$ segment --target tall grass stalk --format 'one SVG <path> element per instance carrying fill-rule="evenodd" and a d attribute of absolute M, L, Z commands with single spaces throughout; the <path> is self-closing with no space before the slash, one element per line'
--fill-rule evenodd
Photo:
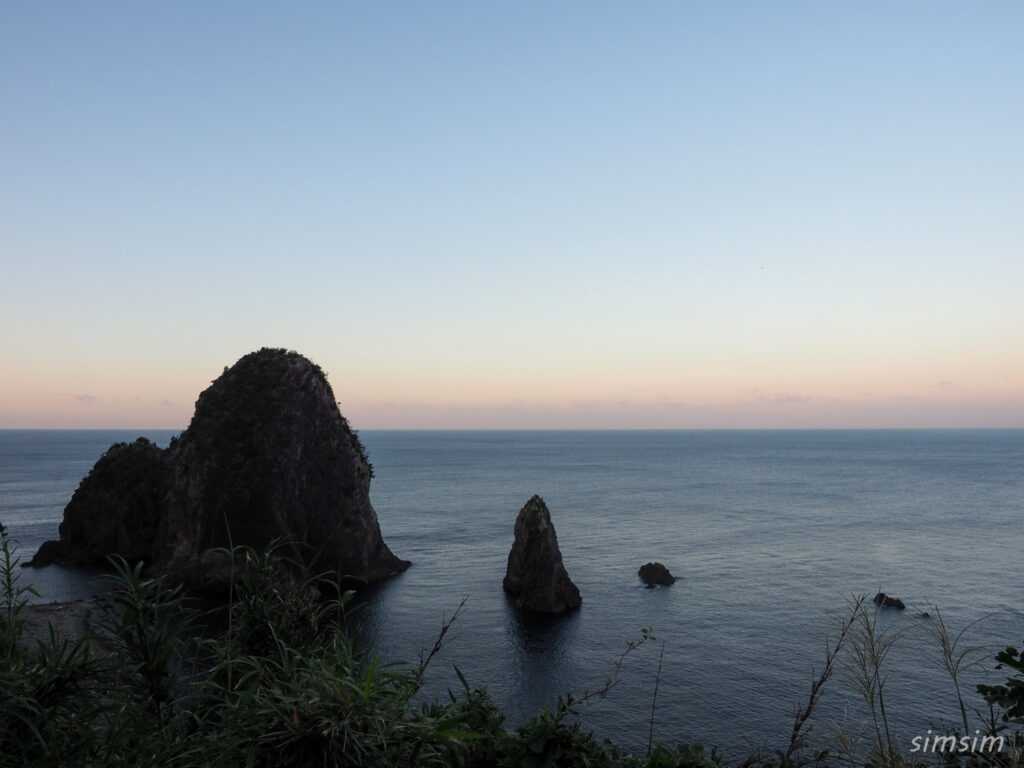
<path fill-rule="evenodd" d="M 649 726 L 649 732 L 646 755 L 650 756 L 652 749 L 657 696 L 660 682 L 665 646 L 665 641 L 663 641 L 660 650 L 658 666 L 652 698 L 651 712 Z"/>
<path fill-rule="evenodd" d="M 964 636 L 971 628 L 988 618 L 991 614 L 979 618 L 969 623 L 954 636 L 951 635 L 937 606 L 931 605 L 928 617 L 922 623 L 927 634 L 933 641 L 939 653 L 931 652 L 927 654 L 929 659 L 948 674 L 953 684 L 962 719 L 963 733 L 967 736 L 970 732 L 967 714 L 960 683 L 962 673 L 982 664 L 984 655 L 988 653 L 986 646 L 964 644 Z"/>
<path fill-rule="evenodd" d="M 422 686 L 426 670 L 434 656 L 442 650 L 445 644 L 445 639 L 451 627 L 464 611 L 469 595 L 463 597 L 460 603 L 450 618 L 446 618 L 442 613 L 442 625 L 434 644 L 430 651 L 426 655 L 421 651 L 419 657 L 419 663 L 414 676 L 414 687 L 417 692 Z"/>
<path fill-rule="evenodd" d="M 865 595 L 848 599 L 853 620 L 850 626 L 849 638 L 843 663 L 846 673 L 844 681 L 867 705 L 874 734 L 875 753 L 883 768 L 887 768 L 897 763 L 896 742 L 885 704 L 885 686 L 887 678 L 884 668 L 886 657 L 898 641 L 907 633 L 908 629 L 888 630 L 879 627 L 879 606 L 873 605 L 869 609 Z"/>
<path fill-rule="evenodd" d="M 789 744 L 785 752 L 780 755 L 780 763 L 785 766 L 792 765 L 796 753 L 806 744 L 806 737 L 810 729 L 807 724 L 824 692 L 824 688 L 834 672 L 835 665 L 847 637 L 853 628 L 865 601 L 865 596 L 851 598 L 851 611 L 847 619 L 841 624 L 838 637 L 834 645 L 826 644 L 825 663 L 819 676 L 812 681 L 807 703 L 795 713 Z"/>

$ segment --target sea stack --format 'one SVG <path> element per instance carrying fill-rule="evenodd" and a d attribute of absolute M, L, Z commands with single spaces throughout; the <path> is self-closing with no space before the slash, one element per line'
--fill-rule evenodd
<path fill-rule="evenodd" d="M 514 529 L 514 541 L 509 554 L 506 575 L 503 581 L 503 589 L 515 599 L 516 605 L 525 610 L 550 614 L 559 614 L 578 608 L 581 604 L 580 593 L 567 574 L 558 545 L 557 538 L 547 507 L 541 497 L 534 495 L 518 513 Z"/>
<path fill-rule="evenodd" d="M 385 544 L 368 494 L 372 470 L 361 442 L 339 410 L 333 392 L 321 368 L 296 352 L 265 348 L 244 356 L 200 394 L 190 426 L 164 451 L 146 440 L 112 445 L 80 485 L 65 510 L 59 541 L 45 542 L 29 565 L 102 563 L 108 554 L 145 562 L 153 573 L 165 573 L 198 591 L 214 591 L 222 585 L 228 559 L 215 550 L 237 544 L 261 550 L 277 539 L 279 552 L 294 561 L 302 577 L 329 572 L 339 580 L 377 581 L 406 569 L 410 563 L 396 557 Z"/>

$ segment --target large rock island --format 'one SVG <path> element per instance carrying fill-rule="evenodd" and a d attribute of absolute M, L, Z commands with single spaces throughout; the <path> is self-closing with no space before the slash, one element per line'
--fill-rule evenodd
<path fill-rule="evenodd" d="M 243 357 L 200 394 L 190 426 L 164 450 L 144 439 L 112 446 L 84 479 L 66 507 L 58 541 L 45 542 L 28 565 L 101 563 L 111 554 L 146 563 L 152 573 L 165 573 L 199 591 L 225 586 L 227 558 L 215 550 L 238 544 L 260 549 L 279 539 L 279 551 L 293 561 L 304 576 L 330 572 L 336 579 L 379 580 L 406 569 L 410 563 L 396 557 L 385 544 L 368 494 L 372 470 L 361 442 L 339 410 L 332 390 L 320 368 L 296 352 L 265 348 Z"/>
<path fill-rule="evenodd" d="M 578 608 L 581 604 L 580 592 L 570 579 L 564 566 L 549 511 L 541 497 L 534 495 L 518 513 L 514 528 L 514 540 L 509 555 L 503 589 L 514 598 L 517 606 L 526 610 L 542 613 L 558 614 Z"/>

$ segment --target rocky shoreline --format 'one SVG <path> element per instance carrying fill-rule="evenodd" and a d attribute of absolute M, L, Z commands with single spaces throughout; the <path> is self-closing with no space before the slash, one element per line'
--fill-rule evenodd
<path fill-rule="evenodd" d="M 25 622 L 20 640 L 21 647 L 32 648 L 39 642 L 45 643 L 49 641 L 49 629 L 52 624 L 58 639 L 74 644 L 95 634 L 95 623 L 100 616 L 102 596 L 66 602 L 56 602 L 25 605 L 21 610 L 20 616 Z"/>

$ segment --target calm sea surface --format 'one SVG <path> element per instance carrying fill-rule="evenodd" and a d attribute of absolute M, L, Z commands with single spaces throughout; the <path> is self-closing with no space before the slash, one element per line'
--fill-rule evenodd
<path fill-rule="evenodd" d="M 802 702 L 850 596 L 881 590 L 904 599 L 907 611 L 882 611 L 878 624 L 889 632 L 909 632 L 887 657 L 886 706 L 903 742 L 955 718 L 952 684 L 929 659 L 931 648 L 914 627 L 935 604 L 955 631 L 985 616 L 965 637 L 970 644 L 1019 645 L 1024 635 L 1024 430 L 916 431 L 360 432 L 376 472 L 371 494 L 385 539 L 396 554 L 415 563 L 407 572 L 362 595 L 361 622 L 385 660 L 415 661 L 465 596 L 467 606 L 449 634 L 450 643 L 432 663 L 428 694 L 440 696 L 458 685 L 454 663 L 473 685 L 486 685 L 513 726 L 565 691 L 600 687 L 627 643 L 651 626 L 657 639 L 626 657 L 620 683 L 607 698 L 581 710 L 586 724 L 630 750 L 645 749 L 661 643 L 665 642 L 654 739 L 723 745 L 734 756 L 752 746 L 785 747 L 795 706 Z M 101 453 L 115 441 L 134 440 L 138 432 L 74 431 L 0 431 L 0 516 L 28 558 L 45 539 L 56 538 L 63 507 Z M 501 588 L 516 513 L 535 492 L 546 499 L 568 571 L 584 597 L 581 611 L 557 620 L 528 622 L 509 607 Z M 814 733 L 823 741 L 836 723 L 855 724 L 868 715 L 838 671 L 816 716 Z M 52 567 L 22 571 L 48 601 L 88 595 L 92 574 Z M 649 560 L 662 561 L 680 579 L 671 588 L 642 589 L 636 569 Z M 165 446 L 174 432 L 151 431 L 144 435 Z"/>

